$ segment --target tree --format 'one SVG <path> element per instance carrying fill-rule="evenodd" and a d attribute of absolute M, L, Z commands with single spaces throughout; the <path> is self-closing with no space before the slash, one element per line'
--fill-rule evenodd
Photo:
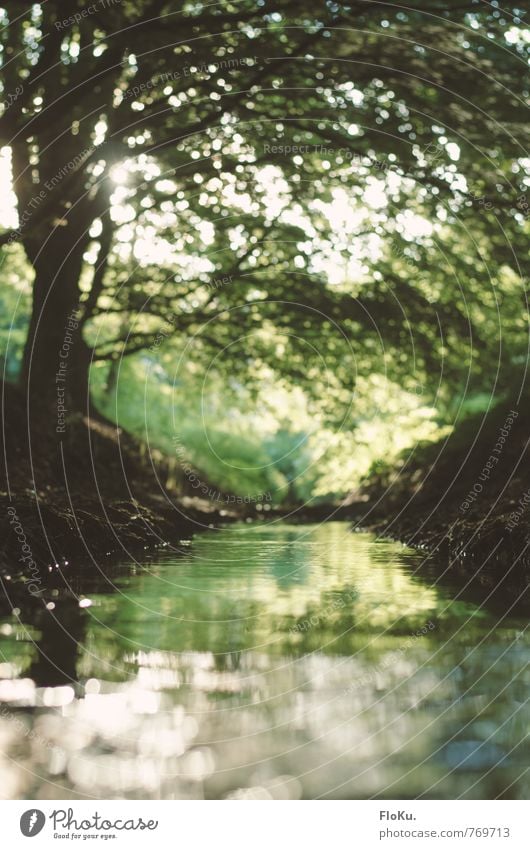
<path fill-rule="evenodd" d="M 31 404 L 45 410 L 57 405 L 57 372 L 64 364 L 67 408 L 87 409 L 89 368 L 92 358 L 112 359 L 154 344 L 169 318 L 174 332 L 195 336 L 197 358 L 226 349 L 229 368 L 242 368 L 246 359 L 268 358 L 278 370 L 315 386 L 319 358 L 308 353 L 308 341 L 324 347 L 336 366 L 336 382 L 348 386 L 352 379 L 351 341 L 378 360 L 377 333 L 383 326 L 387 345 L 399 351 L 415 317 L 427 369 L 436 355 L 432 330 L 419 321 L 430 305 L 429 293 L 401 275 L 398 299 L 382 278 L 362 287 L 330 286 L 324 275 L 310 271 L 315 242 L 329 235 L 329 224 L 315 202 L 332 198 L 333 186 L 342 186 L 359 199 L 373 175 L 385 177 L 394 219 L 372 223 L 384 237 L 393 234 L 399 214 L 411 204 L 434 220 L 442 205 L 456 213 L 463 202 L 476 208 L 485 197 L 506 215 L 509 227 L 520 227 L 521 178 L 515 173 L 528 134 L 523 113 L 525 44 L 514 36 L 522 13 L 471 0 L 443 0 L 428 7 L 358 1 L 345 4 L 263 0 L 216 4 L 184 3 L 177 12 L 165 0 L 100 0 L 91 6 L 59 0 L 30 5 L 12 0 L 2 20 L 4 111 L 0 119 L 1 142 L 10 147 L 20 224 L 0 237 L 4 245 L 19 240 L 34 271 L 32 311 L 25 350 L 23 376 Z M 441 315 L 457 338 L 463 318 L 447 304 Z M 284 197 L 282 212 L 274 213 L 264 173 Z M 141 258 L 140 242 L 158 246 L 161 260 Z M 249 334 L 252 342 L 230 345 L 235 333 Z M 64 358 L 65 332 L 74 337 Z M 396 368 L 403 368 L 402 356 L 390 357 Z M 400 298 L 411 308 L 404 319 Z M 297 210 L 299 222 L 288 219 L 290 210 Z M 458 144 L 458 168 L 451 155 Z"/>

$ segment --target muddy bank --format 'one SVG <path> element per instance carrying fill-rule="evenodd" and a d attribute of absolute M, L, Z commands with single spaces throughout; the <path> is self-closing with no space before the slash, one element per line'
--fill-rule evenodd
<path fill-rule="evenodd" d="M 529 461 L 530 417 L 527 402 L 518 404 L 502 404 L 490 413 L 471 416 L 460 424 L 449 437 L 435 444 L 421 445 L 402 457 L 400 465 L 375 468 L 358 495 L 367 503 L 364 510 L 359 503 L 355 509 L 363 526 L 372 528 L 381 535 L 405 542 L 410 546 L 444 554 L 452 567 L 482 576 L 486 583 L 503 579 L 525 587 L 530 579 L 530 465 Z"/>
<path fill-rule="evenodd" d="M 245 517 L 245 511 L 193 497 L 175 483 L 174 473 L 159 456 L 154 457 L 132 436 L 98 415 L 89 418 L 79 415 L 70 417 L 64 434 L 58 435 L 42 416 L 28 429 L 24 397 L 14 386 L 6 384 L 2 387 L 3 403 L 3 429 L 1 437 L 2 466 L 0 480 L 0 574 L 5 586 L 23 584 L 31 591 L 48 585 L 50 573 L 68 568 L 72 572 L 80 564 L 87 569 L 92 561 L 101 567 L 106 562 L 128 559 L 148 548 L 175 547 L 198 531 L 219 523 Z"/>

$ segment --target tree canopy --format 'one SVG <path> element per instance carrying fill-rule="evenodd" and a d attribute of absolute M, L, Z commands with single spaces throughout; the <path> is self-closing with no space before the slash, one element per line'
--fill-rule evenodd
<path fill-rule="evenodd" d="M 528 33 L 522 8 L 466 0 L 441 0 L 431 3 L 326 2 L 314 4 L 260 0 L 206 4 L 102 0 L 90 6 L 57 0 L 30 5 L 12 0 L 1 21 L 3 107 L 0 134 L 11 163 L 18 218 L 0 237 L 8 258 L 19 242 L 32 269 L 32 304 L 22 374 L 32 404 L 55 402 L 57 362 L 68 318 L 75 312 L 79 327 L 70 358 L 69 404 L 86 409 L 89 365 L 143 352 L 172 351 L 168 381 L 185 361 L 201 373 L 209 369 L 245 384 L 262 379 L 264 368 L 303 388 L 340 420 L 360 387 L 379 374 L 448 408 L 469 386 L 477 393 L 503 390 L 523 368 L 528 342 L 524 238 L 528 233 L 527 166 Z"/>

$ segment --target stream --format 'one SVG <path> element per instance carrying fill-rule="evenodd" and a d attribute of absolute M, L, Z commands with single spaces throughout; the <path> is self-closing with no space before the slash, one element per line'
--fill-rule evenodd
<path fill-rule="evenodd" d="M 126 562 L 105 573 L 92 564 L 83 571 L 65 568 L 44 599 L 10 600 L 9 587 L 0 619 L 0 796 L 5 799 L 136 798 L 142 799 L 457 798 L 529 798 L 528 744 L 529 645 L 525 632 L 529 607 L 443 572 L 442 564 L 398 544 L 351 531 L 349 524 L 290 525 L 279 522 L 237 525 L 202 534 L 176 552 L 160 553 L 141 562 Z"/>

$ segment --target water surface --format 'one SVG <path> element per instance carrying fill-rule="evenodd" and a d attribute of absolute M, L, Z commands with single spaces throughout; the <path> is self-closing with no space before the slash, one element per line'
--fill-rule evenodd
<path fill-rule="evenodd" d="M 84 575 L 65 569 L 43 601 L 14 594 L 0 622 L 0 791 L 3 798 L 437 798 L 529 798 L 527 709 L 530 649 L 525 637 L 526 611 L 512 600 L 440 576 L 441 566 L 400 545 L 351 532 L 347 524 L 331 523 L 319 526 L 255 525 L 229 527 L 196 537 L 191 546 L 139 563 L 127 563 L 104 576 L 91 566 Z"/>

